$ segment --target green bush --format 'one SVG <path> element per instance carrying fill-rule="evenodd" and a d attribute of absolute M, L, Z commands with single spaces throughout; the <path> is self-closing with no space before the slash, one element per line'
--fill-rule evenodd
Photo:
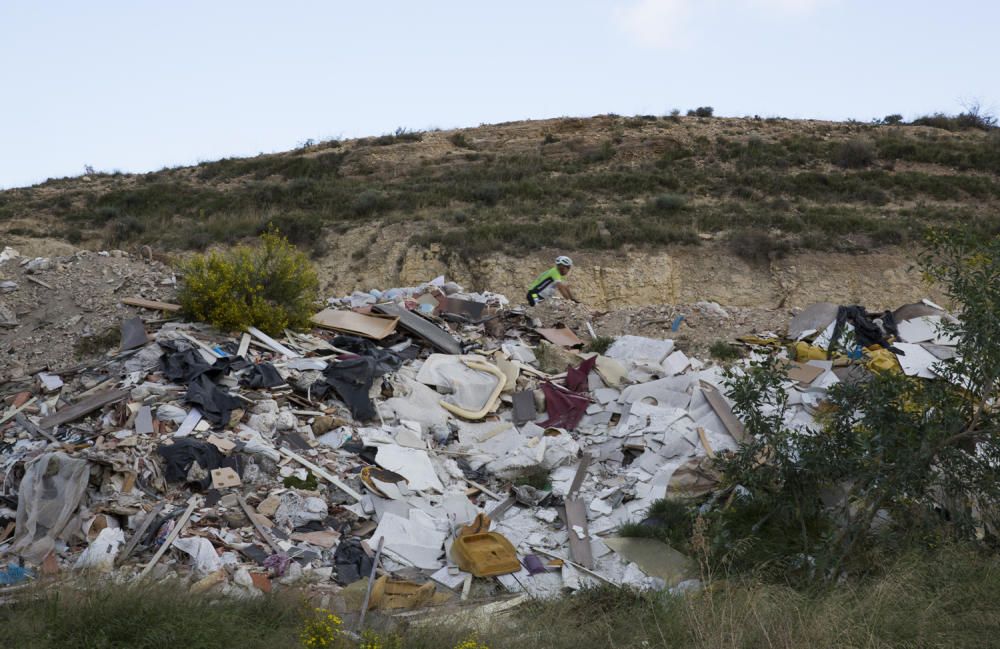
<path fill-rule="evenodd" d="M 730 362 L 743 357 L 742 348 L 722 340 L 718 340 L 713 342 L 709 349 L 709 353 L 713 358 L 722 362 Z"/>
<path fill-rule="evenodd" d="M 728 241 L 730 251 L 738 257 L 751 264 L 765 264 L 784 257 L 792 251 L 792 245 L 786 240 L 768 232 L 757 229 L 742 229 L 729 234 Z"/>
<path fill-rule="evenodd" d="M 833 162 L 837 165 L 846 169 L 851 169 L 864 168 L 869 166 L 875 161 L 875 147 L 870 141 L 863 139 L 854 139 L 842 143 L 834 149 Z"/>
<path fill-rule="evenodd" d="M 449 136 L 448 140 L 455 146 L 461 148 L 467 148 L 472 149 L 473 147 L 466 137 L 464 133 L 460 132 L 456 132 Z"/>
<path fill-rule="evenodd" d="M 741 373 L 730 372 L 726 383 L 734 411 L 745 424 L 748 437 L 733 456 L 719 456 L 724 490 L 739 488 L 724 507 L 705 508 L 715 560 L 736 571 L 770 569 L 782 579 L 838 579 L 847 571 L 863 575 L 881 558 L 911 547 L 932 548 L 947 542 L 995 543 L 998 514 L 994 505 L 1000 497 L 1000 415 L 993 406 L 1000 394 L 1000 321 L 995 317 L 1000 310 L 1000 236 L 987 240 L 966 234 L 935 235 L 920 260 L 926 276 L 941 285 L 962 314 L 962 324 L 942 324 L 943 331 L 957 339 L 957 356 L 934 367 L 941 380 L 922 380 L 891 371 L 872 374 L 866 381 L 838 383 L 832 389 L 814 430 L 788 428 L 784 361 L 774 358 L 757 361 Z"/>
<path fill-rule="evenodd" d="M 599 335 L 588 343 L 586 351 L 600 354 L 604 354 L 615 343 L 615 338 L 611 336 L 607 336 Z"/>
<path fill-rule="evenodd" d="M 703 117 L 708 118 L 713 117 L 714 113 L 714 108 L 710 106 L 704 106 L 693 109 L 687 110 L 687 116 Z"/>
<path fill-rule="evenodd" d="M 657 196 L 647 203 L 646 208 L 650 213 L 659 214 L 666 214 L 678 211 L 684 209 L 687 203 L 687 199 L 683 196 L 678 194 L 666 193 Z"/>
<path fill-rule="evenodd" d="M 997 127 L 997 119 L 994 115 L 984 112 L 979 106 L 974 104 L 964 112 L 957 115 L 950 116 L 940 112 L 920 117 L 913 120 L 912 125 L 933 127 L 951 131 L 958 131 L 972 129 L 988 131 Z"/>
<path fill-rule="evenodd" d="M 178 297 L 186 316 L 207 322 L 224 331 L 238 331 L 252 325 L 270 334 L 278 334 L 286 328 L 301 328 L 306 326 L 315 309 L 319 286 L 316 272 L 306 255 L 299 251 L 275 230 L 261 235 L 258 246 L 238 246 L 225 252 L 215 252 L 194 257 L 183 265 L 183 281 Z"/>

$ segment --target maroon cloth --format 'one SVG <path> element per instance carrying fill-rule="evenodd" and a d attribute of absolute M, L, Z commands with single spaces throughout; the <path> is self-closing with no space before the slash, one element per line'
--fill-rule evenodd
<path fill-rule="evenodd" d="M 588 391 L 589 385 L 588 379 L 590 372 L 596 367 L 597 355 L 585 360 L 577 368 L 568 368 L 565 383 L 566 387 L 575 392 L 581 392 Z"/>
<path fill-rule="evenodd" d="M 540 425 L 544 427 L 552 427 L 563 428 L 567 430 L 574 430 L 581 420 L 591 402 L 587 397 L 567 392 L 547 382 L 541 385 L 546 401 L 546 410 L 549 418 Z"/>

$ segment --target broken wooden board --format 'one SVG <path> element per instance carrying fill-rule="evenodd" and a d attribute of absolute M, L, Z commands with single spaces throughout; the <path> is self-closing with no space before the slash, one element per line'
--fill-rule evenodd
<path fill-rule="evenodd" d="M 283 447 L 278 447 L 278 451 L 283 455 L 297 462 L 308 469 L 314 474 L 332 484 L 359 502 L 362 500 L 362 496 L 338 478 L 319 466 L 311 462 L 300 455 L 290 450 Z"/>
<path fill-rule="evenodd" d="M 164 507 L 164 503 L 158 503 L 144 518 L 140 526 L 136 531 L 128 542 L 125 547 L 115 560 L 115 565 L 120 565 L 129 558 L 141 540 L 145 535 L 151 525 L 158 517 Z"/>
<path fill-rule="evenodd" d="M 553 344 L 565 347 L 577 347 L 583 345 L 583 342 L 570 328 L 563 326 L 552 328 L 538 328 L 535 331 Z"/>
<path fill-rule="evenodd" d="M 382 340 L 395 332 L 400 318 L 382 315 L 369 315 L 348 311 L 338 310 L 327 308 L 312 317 L 312 322 L 318 326 L 336 331 L 357 335 L 375 340 Z"/>
<path fill-rule="evenodd" d="M 177 312 L 181 310 L 181 305 L 135 297 L 131 297 L 122 299 L 122 303 L 127 305 L 154 310 L 172 312 Z"/>
<path fill-rule="evenodd" d="M 436 349 L 444 353 L 453 354 L 462 354 L 461 344 L 450 334 L 428 320 L 401 307 L 394 303 L 376 304 L 373 308 L 376 312 L 398 318 L 400 327 L 427 341 Z"/>
<path fill-rule="evenodd" d="M 302 355 L 290 349 L 255 327 L 249 327 L 248 332 L 264 344 L 268 348 L 291 359 L 301 358 Z"/>
<path fill-rule="evenodd" d="M 251 337 L 249 333 L 242 333 L 241 340 L 238 349 L 237 353 L 237 357 L 245 357 L 248 351 L 251 340 Z"/>
<path fill-rule="evenodd" d="M 564 502 L 564 508 L 571 555 L 574 561 L 589 569 L 593 569 L 594 565 L 591 549 L 591 540 L 588 528 L 586 508 L 584 501 L 576 497 L 567 497 Z"/>
<path fill-rule="evenodd" d="M 722 421 L 730 435 L 738 442 L 743 442 L 746 438 L 746 433 L 743 424 L 735 415 L 726 401 L 718 391 L 713 387 L 703 383 L 702 388 L 703 393 L 716 414 Z"/>
<path fill-rule="evenodd" d="M 74 421 L 109 404 L 122 400 L 130 394 L 129 390 L 112 389 L 95 394 L 79 402 L 66 407 L 42 419 L 39 424 L 42 428 L 49 429 Z"/>
<path fill-rule="evenodd" d="M 188 500 L 188 507 L 178 520 L 175 526 L 146 566 L 145 566 L 136 579 L 139 580 L 145 578 L 176 539 L 187 524 L 193 512 L 199 505 L 201 500 L 199 496 L 195 495 Z"/>
<path fill-rule="evenodd" d="M 787 378 L 802 385 L 809 385 L 819 377 L 824 371 L 822 368 L 795 361 L 792 361 L 787 364 Z"/>

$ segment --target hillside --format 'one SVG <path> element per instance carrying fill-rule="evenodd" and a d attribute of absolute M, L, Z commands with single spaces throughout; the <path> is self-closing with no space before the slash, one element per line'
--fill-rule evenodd
<path fill-rule="evenodd" d="M 927 293 L 909 268 L 912 248 L 927 227 L 962 225 L 987 234 L 1000 229 L 1000 132 L 952 131 L 934 127 L 747 118 L 597 116 L 489 125 L 456 131 L 400 132 L 379 137 L 312 144 L 286 153 L 217 161 L 145 174 L 95 173 L 0 193 L 0 236 L 30 255 L 31 247 L 64 242 L 76 248 L 136 250 L 147 243 L 157 252 L 174 253 L 236 242 L 275 224 L 296 243 L 314 251 L 330 292 L 407 283 L 444 271 L 472 286 L 492 287 L 513 294 L 557 251 L 580 257 L 578 279 L 584 296 L 603 306 L 708 298 L 731 304 L 778 305 L 807 301 L 818 293 L 835 300 L 876 301 L 887 291 L 906 297 Z"/>

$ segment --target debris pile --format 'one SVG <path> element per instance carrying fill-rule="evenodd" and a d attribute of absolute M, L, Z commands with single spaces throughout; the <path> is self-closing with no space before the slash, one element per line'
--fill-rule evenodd
<path fill-rule="evenodd" d="M 746 433 L 725 399 L 723 368 L 688 356 L 670 340 L 621 335 L 601 354 L 585 351 L 579 332 L 510 305 L 502 295 L 470 293 L 440 277 L 424 286 L 331 299 L 308 333 L 286 331 L 276 338 L 253 328 L 234 337 L 177 318 L 135 317 L 120 321 L 120 350 L 99 364 L 65 373 L 54 368 L 6 386 L 0 428 L 0 585 L 79 570 L 113 573 L 118 580 L 174 575 L 189 581 L 192 590 L 254 595 L 284 585 L 306 586 L 348 609 L 398 610 L 511 593 L 546 597 L 598 582 L 658 589 L 695 587 L 697 573 L 690 559 L 658 540 L 619 537 L 621 525 L 641 520 L 659 498 L 707 494 L 718 484 L 711 458 L 736 448 Z M 829 386 L 889 369 L 932 378 L 932 360 L 953 354 L 953 341 L 940 335 L 935 324 L 952 316 L 928 302 L 873 317 L 857 307 L 814 305 L 791 320 L 787 337 L 758 335 L 742 339 L 747 345 L 788 346 L 793 424 L 808 427 Z M 170 303 L 128 299 L 133 306 L 170 311 Z"/>

